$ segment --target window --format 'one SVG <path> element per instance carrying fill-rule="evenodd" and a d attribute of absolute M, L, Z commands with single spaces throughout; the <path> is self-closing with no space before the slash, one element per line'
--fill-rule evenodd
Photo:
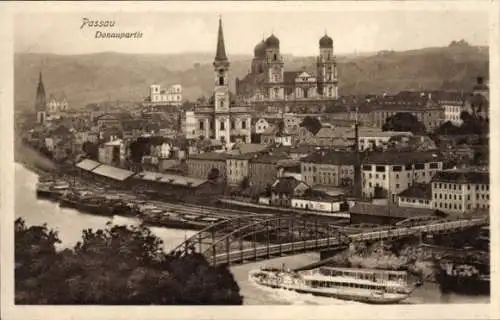
<path fill-rule="evenodd" d="M 202 120 L 199 121 L 199 126 L 200 130 L 204 130 L 204 121 Z"/>
<path fill-rule="evenodd" d="M 420 170 L 425 169 L 425 164 L 421 163 L 418 163 L 414 165 L 414 166 L 416 170 Z"/>
<path fill-rule="evenodd" d="M 377 175 L 376 173 L 375 178 L 378 179 L 379 177 L 378 173 Z"/>
<path fill-rule="evenodd" d="M 383 181 L 384 180 L 385 180 L 386 177 L 384 173 L 382 176 Z"/>
<path fill-rule="evenodd" d="M 396 185 L 397 190 L 400 186 L 399 184 L 396 184 Z"/>
<path fill-rule="evenodd" d="M 376 166 L 376 172 L 385 172 L 385 167 L 383 166 Z"/>
<path fill-rule="evenodd" d="M 405 166 L 405 170 L 412 170 L 412 165 L 410 164 L 408 164 Z"/>
<path fill-rule="evenodd" d="M 241 123 L 241 127 L 242 129 L 246 129 L 246 120 L 243 120 Z"/>
<path fill-rule="evenodd" d="M 364 171 L 371 171 L 371 165 L 364 165 L 363 168 Z"/>
<path fill-rule="evenodd" d="M 236 125 L 235 127 L 235 121 L 233 120 L 231 120 L 231 129 L 235 129 Z"/>
<path fill-rule="evenodd" d="M 222 120 L 220 123 L 220 130 L 225 130 L 225 124 Z"/>
<path fill-rule="evenodd" d="M 398 172 L 400 172 L 402 169 L 402 167 L 400 166 L 393 166 L 393 171 Z"/>
<path fill-rule="evenodd" d="M 429 166 L 430 169 L 438 169 L 438 163 L 430 163 Z"/>

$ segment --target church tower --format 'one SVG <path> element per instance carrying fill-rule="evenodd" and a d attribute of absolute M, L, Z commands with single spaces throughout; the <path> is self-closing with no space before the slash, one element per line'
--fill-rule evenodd
<path fill-rule="evenodd" d="M 268 88 L 267 95 L 270 100 L 284 100 L 284 88 L 283 84 L 284 78 L 284 65 L 282 57 L 280 54 L 280 42 L 278 38 L 273 34 L 265 40 L 266 54 L 266 61 L 265 65 L 266 77 L 266 81 Z"/>
<path fill-rule="evenodd" d="M 338 78 L 337 67 L 334 55 L 333 40 L 326 33 L 319 41 L 319 47 L 320 51 L 317 60 L 318 88 L 318 92 L 323 98 L 330 99 L 336 99 L 338 96 Z"/>
<path fill-rule="evenodd" d="M 39 77 L 39 79 L 37 88 L 35 104 L 35 111 L 37 115 L 37 122 L 42 123 L 44 123 L 46 119 L 46 95 L 44 86 L 42 78 L 42 74 L 40 70 Z"/>
<path fill-rule="evenodd" d="M 218 36 L 217 43 L 216 53 L 213 64 L 215 73 L 214 99 L 215 123 L 215 138 L 220 141 L 227 143 L 230 141 L 230 122 L 229 115 L 230 101 L 229 82 L 228 78 L 229 70 L 229 62 L 226 53 L 221 18 L 219 18 Z"/>

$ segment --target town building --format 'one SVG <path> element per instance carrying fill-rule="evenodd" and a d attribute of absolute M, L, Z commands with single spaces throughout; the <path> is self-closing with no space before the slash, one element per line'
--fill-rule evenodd
<path fill-rule="evenodd" d="M 326 33 L 319 41 L 319 55 L 317 58 L 316 68 L 315 72 L 303 70 L 289 70 L 285 71 L 284 64 L 284 59 L 280 53 L 280 41 L 273 33 L 271 36 L 257 44 L 254 50 L 254 56 L 251 66 L 251 71 L 242 79 L 236 79 L 236 93 L 238 97 L 247 102 L 264 101 L 293 101 L 327 99 L 334 99 L 338 97 L 338 76 L 336 59 L 334 54 L 333 41 Z"/>
<path fill-rule="evenodd" d="M 209 153 L 203 153 L 194 155 L 190 155 L 186 162 L 188 169 L 188 176 L 191 177 L 201 179 L 207 179 L 212 170 L 216 169 L 218 173 L 218 180 L 226 182 L 227 166 L 226 160 L 228 159 L 229 155 L 225 153 L 211 152 Z"/>
<path fill-rule="evenodd" d="M 214 93 L 209 101 L 208 105 L 197 104 L 193 113 L 185 114 L 186 119 L 185 123 L 195 123 L 195 133 L 191 132 L 190 135 L 196 137 L 204 136 L 205 138 L 214 139 L 224 144 L 239 142 L 251 143 L 251 113 L 249 107 L 244 105 L 239 105 L 235 98 L 229 91 L 229 70 L 230 64 L 226 54 L 222 26 L 222 22 L 219 18 L 219 25 L 217 46 L 215 58 L 213 64 L 215 74 Z"/>
<path fill-rule="evenodd" d="M 301 159 L 301 175 L 304 182 L 312 186 L 320 185 L 333 186 L 352 186 L 354 178 L 354 165 L 356 158 L 356 154 L 353 152 L 319 151 L 309 155 Z"/>
<path fill-rule="evenodd" d="M 389 145 L 389 141 L 394 137 L 402 136 L 409 137 L 413 135 L 411 132 L 380 131 L 382 130 L 364 128 L 359 130 L 359 139 L 358 137 L 359 142 L 358 146 L 360 151 L 373 149 L 378 148 L 385 149 Z"/>
<path fill-rule="evenodd" d="M 431 184 L 423 183 L 415 183 L 402 192 L 398 196 L 398 206 L 403 207 L 411 207 L 416 208 L 431 209 L 433 208 L 432 201 L 432 193 Z"/>
<path fill-rule="evenodd" d="M 372 119 L 372 123 L 378 128 L 382 128 L 388 118 L 398 113 L 409 113 L 414 116 L 426 127 L 427 131 L 431 131 L 440 126 L 444 119 L 444 111 L 441 105 L 434 101 L 433 100 L 431 95 L 426 96 L 416 92 L 402 92 L 395 96 L 385 96 L 372 102 L 373 105 L 373 109 L 371 113 Z"/>
<path fill-rule="evenodd" d="M 327 213 L 335 213 L 349 210 L 349 206 L 345 200 L 345 196 L 341 195 L 332 196 L 325 192 L 313 189 L 309 189 L 301 195 L 293 197 L 291 200 L 291 206 L 292 208 L 308 210 L 317 211 Z"/>
<path fill-rule="evenodd" d="M 265 190 L 265 188 L 275 182 L 278 174 L 278 165 L 279 161 L 287 158 L 280 155 L 268 154 L 264 154 L 255 156 L 254 158 L 250 160 L 250 170 L 249 172 L 250 184 L 261 190 Z"/>
<path fill-rule="evenodd" d="M 470 212 L 476 210 L 489 210 L 490 204 L 489 190 L 490 182 L 489 171 L 485 170 L 480 170 L 470 168 L 464 169 L 445 170 L 437 172 L 432 179 L 432 200 L 434 209 L 449 213 L 457 213 Z"/>
<path fill-rule="evenodd" d="M 180 106 L 182 103 L 182 85 L 178 84 L 175 84 L 169 87 L 164 91 L 159 84 L 150 85 L 149 92 L 149 96 L 146 100 L 144 105 L 151 106 L 169 105 L 172 106 Z"/>
<path fill-rule="evenodd" d="M 364 198 L 373 198 L 381 197 L 390 199 L 394 203 L 397 201 L 396 196 L 397 195 L 415 183 L 429 183 L 436 172 L 443 170 L 443 160 L 440 154 L 433 151 L 416 151 L 410 152 L 390 151 L 369 153 L 364 157 L 362 165 L 362 194 Z M 374 191 L 377 189 L 379 194 Z"/>
<path fill-rule="evenodd" d="M 444 117 L 443 122 L 450 122 L 455 125 L 460 126 L 463 122 L 461 119 L 461 114 L 464 110 L 466 98 L 466 95 L 462 92 L 436 91 L 432 92 L 432 96 L 435 101 L 441 105 L 444 111 Z"/>
<path fill-rule="evenodd" d="M 240 185 L 245 179 L 249 179 L 250 171 L 250 160 L 254 158 L 256 154 L 250 153 L 245 154 L 233 155 L 226 160 L 226 168 L 227 184 L 232 186 L 236 186 Z"/>
<path fill-rule="evenodd" d="M 278 179 L 271 185 L 271 197 L 270 201 L 272 205 L 284 207 L 292 207 L 292 198 L 304 195 L 304 194 L 310 187 L 305 183 L 292 177 L 283 177 Z"/>

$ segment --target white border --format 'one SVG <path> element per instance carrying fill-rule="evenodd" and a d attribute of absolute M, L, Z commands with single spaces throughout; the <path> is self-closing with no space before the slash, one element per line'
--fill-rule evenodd
<path fill-rule="evenodd" d="M 491 133 L 491 163 L 495 163 L 497 152 L 496 142 L 498 131 L 495 125 L 499 123 L 498 115 L 499 95 L 497 87 L 499 72 L 499 6 L 497 1 L 393 1 L 380 1 L 352 2 L 343 1 L 311 2 L 137 2 L 89 2 L 85 3 L 67 2 L 4 2 L 0 3 L 0 114 L 2 120 L 0 142 L 0 149 L 2 153 L 0 169 L 1 222 L 1 312 L 4 319 L 137 319 L 284 319 L 370 319 L 374 318 L 395 319 L 476 319 L 500 317 L 498 303 L 465 305 L 453 304 L 425 305 L 375 306 L 365 305 L 347 306 L 255 306 L 233 307 L 103 307 L 99 306 L 79 307 L 74 306 L 62 307 L 21 307 L 13 305 L 13 267 L 13 240 L 14 199 L 13 192 L 14 175 L 13 150 L 13 16 L 18 12 L 120 11 L 143 12 L 147 11 L 206 12 L 222 13 L 232 11 L 377 11 L 395 10 L 410 11 L 478 10 L 486 7 L 490 12 L 490 43 Z M 497 207 L 496 198 L 492 197 L 491 209 L 492 241 L 492 301 L 500 301 L 498 293 L 498 233 L 500 222 L 495 213 Z M 491 195 L 498 194 L 499 188 L 496 183 L 499 172 L 497 166 L 492 166 L 491 171 L 492 180 Z"/>

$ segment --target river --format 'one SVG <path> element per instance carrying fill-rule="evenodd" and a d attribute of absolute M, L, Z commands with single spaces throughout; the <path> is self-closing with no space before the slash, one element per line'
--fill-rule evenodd
<path fill-rule="evenodd" d="M 80 213 L 76 210 L 65 208 L 60 208 L 57 203 L 36 199 L 35 187 L 37 180 L 37 175 L 16 163 L 15 176 L 15 215 L 24 219 L 28 225 L 40 225 L 47 222 L 48 227 L 57 231 L 62 242 L 59 247 L 73 247 L 81 238 L 82 230 L 89 228 L 95 229 L 104 228 L 109 218 Z M 258 287 L 248 280 L 248 272 L 261 266 L 264 262 L 257 262 L 231 267 L 231 270 L 240 287 L 241 293 L 244 297 L 244 304 L 251 305 L 273 305 L 310 304 L 314 305 L 323 304 L 354 304 L 358 303 L 294 293 L 282 290 L 270 289 Z M 489 303 L 489 297 L 479 296 L 469 296 L 454 294 L 442 294 L 436 284 L 427 283 L 416 290 L 408 302 L 413 303 Z M 162 228 L 151 228 L 154 234 L 163 240 L 165 251 L 172 249 L 188 237 L 194 234 L 194 231 L 190 231 Z M 278 258 L 266 261 L 265 265 L 280 267 L 283 263 L 288 267 L 292 268 L 311 263 L 318 259 L 319 255 L 315 253 L 310 253 L 293 256 Z M 138 222 L 134 219 L 115 216 L 111 221 L 116 224 L 134 224 Z"/>

